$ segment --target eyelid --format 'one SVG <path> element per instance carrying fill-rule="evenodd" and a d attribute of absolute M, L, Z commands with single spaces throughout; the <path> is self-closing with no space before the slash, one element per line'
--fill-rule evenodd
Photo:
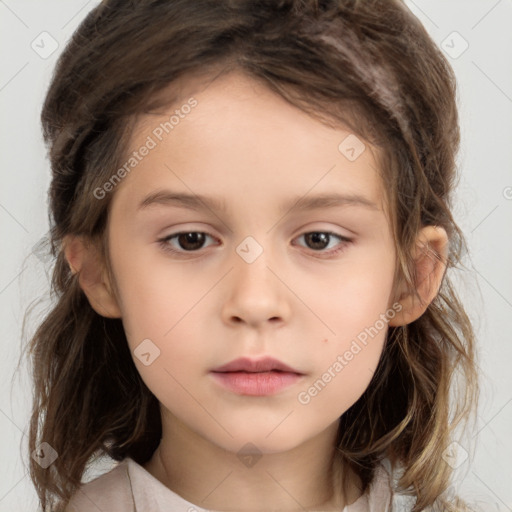
<path fill-rule="evenodd" d="M 319 257 L 328 258 L 342 252 L 348 244 L 352 243 L 353 239 L 328 229 L 316 229 L 312 229 L 302 230 L 298 235 L 294 237 L 292 241 L 312 233 L 321 233 L 326 234 L 331 237 L 337 237 L 340 241 L 337 247 L 326 250 L 314 250 L 300 244 L 294 244 L 304 248 L 312 255 L 316 255 Z M 194 251 L 179 250 L 171 247 L 169 241 L 180 235 L 190 233 L 200 233 L 215 240 L 220 241 L 217 237 L 206 231 L 202 231 L 197 229 L 183 229 L 169 234 L 159 239 L 158 240 L 164 251 L 175 254 L 178 256 L 199 257 L 204 254 L 204 250 L 207 246 Z"/>
<path fill-rule="evenodd" d="M 300 245 L 302 247 L 308 251 L 308 255 L 313 255 L 313 256 L 326 259 L 334 257 L 339 254 L 345 250 L 347 245 L 353 242 L 353 239 L 340 234 L 329 230 L 315 229 L 311 229 L 302 232 L 296 237 L 294 239 L 300 238 L 308 234 L 313 233 L 321 233 L 329 235 L 331 237 L 337 237 L 340 241 L 335 247 L 328 250 L 316 250 Z"/>
<path fill-rule="evenodd" d="M 171 233 L 157 240 L 162 247 L 164 251 L 175 254 L 179 256 L 192 256 L 196 255 L 196 257 L 203 255 L 205 247 L 203 247 L 195 251 L 191 251 L 179 250 L 174 248 L 169 244 L 170 240 L 183 234 L 192 233 L 200 233 L 206 235 L 206 236 L 219 241 L 217 237 L 205 231 L 191 229 L 187 230 L 182 230 Z"/>

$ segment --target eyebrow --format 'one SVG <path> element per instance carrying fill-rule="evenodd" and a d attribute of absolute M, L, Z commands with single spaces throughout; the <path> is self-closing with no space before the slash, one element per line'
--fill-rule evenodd
<path fill-rule="evenodd" d="M 220 212 L 226 212 L 227 209 L 225 200 L 215 197 L 184 193 L 173 192 L 169 190 L 158 190 L 147 195 L 138 206 L 137 210 L 144 210 L 152 206 L 160 205 L 181 207 L 201 211 L 208 210 Z M 313 196 L 301 196 L 293 198 L 280 206 L 280 214 L 301 210 L 312 210 L 316 209 L 349 206 L 355 206 L 362 207 L 373 210 L 380 211 L 379 207 L 366 197 L 356 194 L 334 194 L 333 193 Z"/>

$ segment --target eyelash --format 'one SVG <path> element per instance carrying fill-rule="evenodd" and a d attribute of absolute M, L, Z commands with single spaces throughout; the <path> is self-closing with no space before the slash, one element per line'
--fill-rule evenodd
<path fill-rule="evenodd" d="M 177 250 L 171 247 L 169 243 L 172 239 L 184 234 L 197 233 L 204 234 L 214 239 L 217 239 L 206 232 L 196 231 L 181 231 L 169 235 L 157 241 L 165 252 L 171 253 L 180 257 L 185 257 L 191 254 L 197 253 L 202 249 L 191 251 Z M 353 241 L 351 239 L 330 231 L 310 231 L 301 234 L 299 238 L 305 235 L 312 234 L 324 234 L 330 237 L 335 237 L 341 240 L 341 242 L 338 248 L 327 251 L 321 250 L 315 250 L 311 249 L 312 252 L 320 254 L 324 257 L 332 257 L 340 253 L 345 250 L 347 245 Z"/>

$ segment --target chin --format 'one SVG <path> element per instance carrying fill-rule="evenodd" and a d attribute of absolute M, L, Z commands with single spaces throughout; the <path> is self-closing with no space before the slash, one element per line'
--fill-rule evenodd
<path fill-rule="evenodd" d="M 288 428 L 279 428 L 273 431 L 275 424 L 271 427 L 259 428 L 251 428 L 247 424 L 238 429 L 232 425 L 226 428 L 233 437 L 226 434 L 219 437 L 212 437 L 210 432 L 208 437 L 211 442 L 228 451 L 238 454 L 249 453 L 253 451 L 259 454 L 268 454 L 285 452 L 295 448 L 308 439 L 305 432 L 301 432 L 301 435 L 296 435 Z"/>

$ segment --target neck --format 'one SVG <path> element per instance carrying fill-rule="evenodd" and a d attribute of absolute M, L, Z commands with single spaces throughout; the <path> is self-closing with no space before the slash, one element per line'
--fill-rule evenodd
<path fill-rule="evenodd" d="M 171 490 L 195 505 L 212 510 L 236 510 L 240 512 L 263 510 L 279 510 L 285 512 L 312 510 L 339 511 L 356 500 L 360 495 L 360 482 L 357 476 L 342 466 L 338 459 L 334 457 L 334 444 L 336 436 L 337 422 L 318 436 L 287 452 L 265 453 L 260 456 L 243 456 L 223 449 L 191 431 L 182 423 L 175 419 L 172 423 L 167 422 L 160 445 L 144 468 Z M 347 483 L 346 495 L 341 488 L 343 474 L 346 469 Z"/>

